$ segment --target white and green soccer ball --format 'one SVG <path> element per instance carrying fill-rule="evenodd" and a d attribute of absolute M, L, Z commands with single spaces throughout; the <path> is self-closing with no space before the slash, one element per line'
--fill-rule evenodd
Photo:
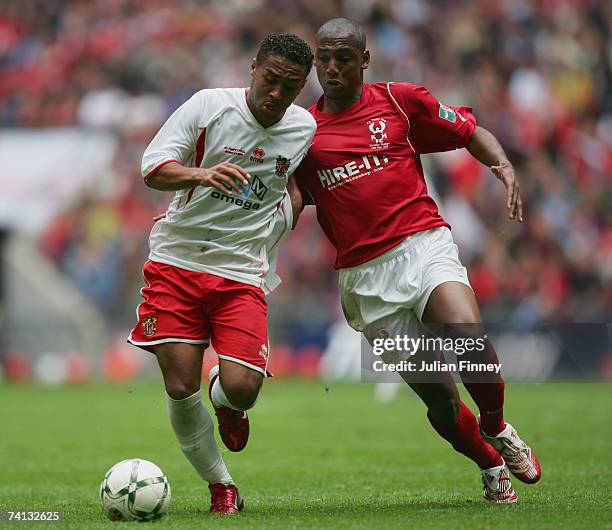
<path fill-rule="evenodd" d="M 111 521 L 145 521 L 160 518 L 167 510 L 171 497 L 171 493 L 169 481 L 160 468 L 151 462 L 143 459 L 128 459 L 115 464 L 105 475 L 100 486 L 100 498 L 103 510 Z"/>

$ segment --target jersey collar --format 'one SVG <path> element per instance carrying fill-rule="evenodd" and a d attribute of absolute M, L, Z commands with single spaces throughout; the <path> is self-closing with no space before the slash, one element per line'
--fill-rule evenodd
<path fill-rule="evenodd" d="M 363 83 L 361 95 L 359 100 L 349 107 L 338 112 L 323 112 L 321 109 L 323 105 L 324 95 L 321 96 L 314 107 L 314 112 L 315 118 L 338 118 L 343 116 L 352 114 L 356 110 L 362 107 L 367 102 L 369 94 L 369 87 L 367 83 Z"/>
<path fill-rule="evenodd" d="M 243 96 L 240 100 L 240 105 L 250 120 L 257 129 L 264 131 L 273 131 L 280 127 L 282 127 L 285 123 L 292 111 L 292 103 L 286 110 L 281 119 L 272 125 L 265 127 L 258 121 L 252 112 L 247 102 L 247 92 L 248 88 L 245 87 L 243 90 Z"/>

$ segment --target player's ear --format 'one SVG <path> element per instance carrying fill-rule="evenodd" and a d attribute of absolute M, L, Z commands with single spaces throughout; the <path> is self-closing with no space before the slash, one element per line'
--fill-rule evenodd
<path fill-rule="evenodd" d="M 252 59 L 250 75 L 253 77 L 254 77 L 255 71 L 257 66 L 257 62 L 255 57 L 252 58 Z"/>
<path fill-rule="evenodd" d="M 370 59 L 370 54 L 369 50 L 365 50 L 362 55 L 361 69 L 364 70 L 368 68 Z"/>

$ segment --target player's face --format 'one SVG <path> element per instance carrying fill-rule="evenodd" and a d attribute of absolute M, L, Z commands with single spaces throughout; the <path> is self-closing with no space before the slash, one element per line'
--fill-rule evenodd
<path fill-rule="evenodd" d="M 360 50 L 355 44 L 351 37 L 321 37 L 316 44 L 315 59 L 315 65 L 318 78 L 324 93 L 325 97 L 336 100 L 352 99 L 361 86 L 363 79 L 363 71 L 367 68 L 369 61 L 369 52 Z"/>
<path fill-rule="evenodd" d="M 280 120 L 289 106 L 295 99 L 304 86 L 307 74 L 305 68 L 283 57 L 270 55 L 266 60 L 259 64 L 253 59 L 251 75 L 252 81 L 248 96 L 249 105 L 257 120 L 263 125 L 268 126 Z"/>

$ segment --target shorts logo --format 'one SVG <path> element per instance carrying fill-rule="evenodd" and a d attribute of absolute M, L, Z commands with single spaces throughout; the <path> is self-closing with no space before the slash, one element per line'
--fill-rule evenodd
<path fill-rule="evenodd" d="M 268 358 L 269 352 L 268 346 L 266 344 L 262 344 L 259 354 L 261 357 L 267 361 Z"/>
<path fill-rule="evenodd" d="M 149 337 L 154 336 L 157 330 L 157 320 L 158 320 L 156 316 L 143 317 L 141 324 L 143 335 Z"/>
<path fill-rule="evenodd" d="M 287 178 L 287 174 L 290 167 L 291 160 L 286 158 L 279 155 L 276 159 L 275 175 L 280 178 Z"/>
<path fill-rule="evenodd" d="M 259 147 L 255 149 L 254 149 L 250 158 L 251 161 L 254 162 L 262 164 L 264 161 L 263 159 L 265 155 L 265 152 L 263 148 Z"/>
<path fill-rule="evenodd" d="M 369 147 L 372 149 L 385 149 L 389 146 L 389 142 L 385 141 L 387 138 L 387 134 L 384 132 L 386 128 L 386 122 L 384 118 L 375 118 L 368 121 L 367 123 L 370 133 L 371 133 L 370 138 L 372 142 Z"/>

